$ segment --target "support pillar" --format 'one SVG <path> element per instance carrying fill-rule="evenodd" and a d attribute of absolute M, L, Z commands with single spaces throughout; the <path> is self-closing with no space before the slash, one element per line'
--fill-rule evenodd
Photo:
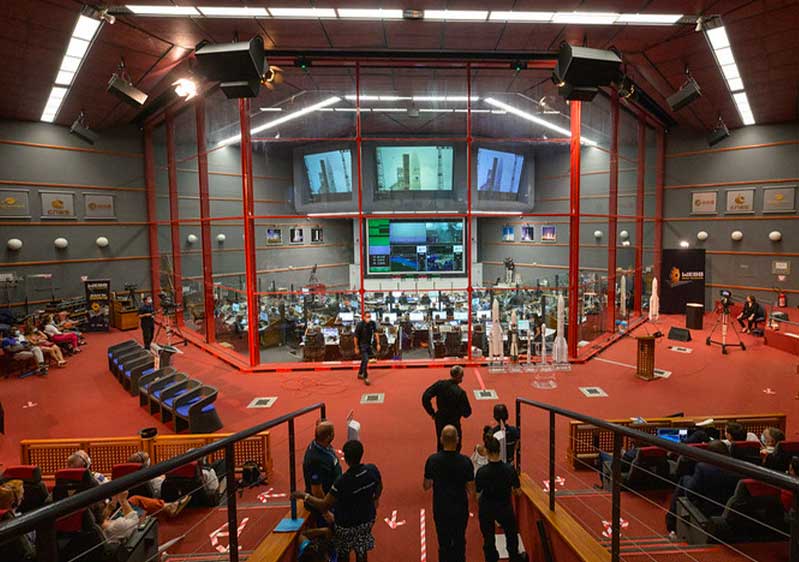
<path fill-rule="evenodd" d="M 175 303 L 179 306 L 179 310 L 175 315 L 176 324 L 180 327 L 184 327 L 184 319 L 181 312 L 183 304 L 182 265 L 179 205 L 175 153 L 175 128 L 174 115 L 168 114 L 166 121 L 167 160 L 171 240 L 171 246 L 173 262 L 173 274 L 172 278 Z"/>
<path fill-rule="evenodd" d="M 160 292 L 160 259 L 158 239 L 158 218 L 157 214 L 155 168 L 152 134 L 152 126 L 144 129 L 144 151 L 145 183 L 147 207 L 148 235 L 150 262 L 150 285 L 155 307 L 159 306 L 160 302 L 158 296 Z"/>
<path fill-rule="evenodd" d="M 244 234 L 246 291 L 248 311 L 248 333 L 249 365 L 254 366 L 260 362 L 260 351 L 258 334 L 259 306 L 255 288 L 256 284 L 256 249 L 255 242 L 253 176 L 250 124 L 250 99 L 239 99 L 241 146 L 242 196 L 244 220 Z"/>
<path fill-rule="evenodd" d="M 615 331 L 617 265 L 618 197 L 619 163 L 619 100 L 618 93 L 614 91 L 611 97 L 611 133 L 609 179 L 608 220 L 608 236 L 607 240 L 608 260 L 607 273 L 608 277 L 606 319 L 606 330 L 611 333 Z"/>
<path fill-rule="evenodd" d="M 581 145 L 580 141 L 581 133 L 581 101 L 570 101 L 570 122 L 571 133 L 570 146 L 570 206 L 569 259 L 568 308 L 568 331 L 567 336 L 568 354 L 571 359 L 576 359 L 578 350 L 579 318 L 580 305 L 579 278 L 580 210 L 580 167 Z"/>
<path fill-rule="evenodd" d="M 197 156 L 200 206 L 202 253 L 202 263 L 204 306 L 204 323 L 206 342 L 215 343 L 215 324 L 212 249 L 210 222 L 210 209 L 207 152 L 205 140 L 206 134 L 205 111 L 205 99 L 204 95 L 198 98 L 195 103 L 196 133 Z"/>
<path fill-rule="evenodd" d="M 633 311 L 635 316 L 641 316 L 642 310 L 643 278 L 643 262 L 644 232 L 643 227 L 646 163 L 646 124 L 639 116 L 638 125 L 638 155 L 636 209 L 636 234 Z"/>
<path fill-rule="evenodd" d="M 659 127 L 656 132 L 656 149 L 657 153 L 656 166 L 656 193 L 654 246 L 654 277 L 661 283 L 662 254 L 663 244 L 663 217 L 664 195 L 665 167 L 665 132 L 663 128 Z"/>

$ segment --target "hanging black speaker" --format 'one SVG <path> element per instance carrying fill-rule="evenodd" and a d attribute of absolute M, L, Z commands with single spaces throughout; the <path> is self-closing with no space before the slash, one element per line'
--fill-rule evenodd
<path fill-rule="evenodd" d="M 259 36 L 255 36 L 248 42 L 243 42 L 205 45 L 195 51 L 198 64 L 198 72 L 209 80 L 220 82 L 220 87 L 228 99 L 257 97 L 265 67 L 265 60 L 263 39 Z"/>

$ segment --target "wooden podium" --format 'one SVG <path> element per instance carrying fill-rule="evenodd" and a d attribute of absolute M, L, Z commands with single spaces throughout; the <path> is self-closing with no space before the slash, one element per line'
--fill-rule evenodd
<path fill-rule="evenodd" d="M 654 369 L 655 343 L 655 336 L 640 336 L 636 338 L 638 343 L 637 348 L 637 361 L 636 376 L 644 380 L 650 381 L 655 378 Z"/>

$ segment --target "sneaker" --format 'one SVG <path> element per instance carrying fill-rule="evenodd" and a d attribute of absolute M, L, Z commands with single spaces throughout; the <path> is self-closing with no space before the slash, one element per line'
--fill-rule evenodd
<path fill-rule="evenodd" d="M 364 384 L 368 386 L 372 384 L 368 378 L 369 377 L 364 377 L 363 380 Z"/>
<path fill-rule="evenodd" d="M 357 376 L 358 379 L 363 379 L 365 378 L 363 374 L 362 373 L 358 373 Z"/>

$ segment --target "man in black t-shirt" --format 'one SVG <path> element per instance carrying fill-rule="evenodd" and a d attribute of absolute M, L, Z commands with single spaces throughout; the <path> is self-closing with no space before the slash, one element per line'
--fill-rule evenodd
<path fill-rule="evenodd" d="M 344 561 L 349 560 L 350 551 L 355 551 L 357 562 L 367 562 L 367 552 L 374 548 L 375 542 L 372 531 L 376 516 L 376 510 L 382 490 L 382 482 L 380 472 L 374 464 L 362 464 L 363 446 L 359 441 L 348 441 L 343 446 L 344 458 L 349 468 L 333 485 L 323 499 L 312 496 L 308 493 L 295 492 L 294 496 L 303 499 L 306 505 L 322 512 L 328 511 L 335 505 L 335 542 L 338 559 Z"/>
<path fill-rule="evenodd" d="M 334 427 L 331 422 L 323 421 L 317 425 L 314 440 L 307 448 L 303 460 L 303 473 L 305 484 L 305 492 L 321 499 L 329 492 L 333 484 L 342 474 L 341 468 L 336 454 L 331 445 L 335 436 Z M 325 522 L 332 523 L 332 516 L 328 513 L 320 513 L 309 506 L 310 511 L 316 516 L 316 524 L 321 527 Z"/>
<path fill-rule="evenodd" d="M 354 351 L 356 355 L 360 355 L 361 361 L 360 367 L 358 373 L 358 378 L 363 380 L 366 385 L 370 385 L 367 368 L 371 352 L 372 342 L 375 341 L 375 348 L 378 353 L 380 352 L 380 346 L 379 339 L 374 337 L 377 327 L 375 322 L 371 320 L 371 315 L 369 311 L 365 311 L 360 322 L 356 326 L 354 333 Z"/>
<path fill-rule="evenodd" d="M 518 528 L 512 505 L 512 494 L 520 492 L 520 483 L 518 475 L 511 465 L 502 461 L 500 457 L 500 443 L 495 437 L 489 437 L 485 444 L 489 463 L 478 470 L 475 478 L 476 490 L 478 494 L 479 520 L 484 542 L 483 549 L 486 562 L 498 562 L 499 556 L 495 542 L 495 522 L 499 523 L 505 533 L 510 562 L 516 562 L 524 559 L 519 553 Z"/>
<path fill-rule="evenodd" d="M 154 313 L 153 300 L 151 296 L 147 296 L 144 301 L 138 312 L 142 333 L 144 348 L 149 351 L 153 339 L 154 329 Z"/>
<path fill-rule="evenodd" d="M 445 426 L 452 425 L 456 429 L 458 437 L 456 451 L 461 452 L 461 418 L 469 418 L 472 412 L 467 394 L 459 385 L 463 380 L 464 374 L 463 367 L 456 365 L 450 369 L 450 378 L 438 381 L 426 389 L 422 397 L 422 404 L 427 413 L 432 417 L 435 423 L 436 432 L 437 450 L 442 451 L 442 444 L 439 438 Z M 436 410 L 432 405 L 432 398 L 436 398 Z"/>
<path fill-rule="evenodd" d="M 474 490 L 474 474 L 471 460 L 456 451 L 459 440 L 458 432 L 454 426 L 448 425 L 443 428 L 440 438 L 443 450 L 432 455 L 426 460 L 423 486 L 426 491 L 433 487 L 433 512 L 439 547 L 439 562 L 465 562 L 466 542 L 465 533 L 469 517 L 469 505 L 468 494 Z"/>

